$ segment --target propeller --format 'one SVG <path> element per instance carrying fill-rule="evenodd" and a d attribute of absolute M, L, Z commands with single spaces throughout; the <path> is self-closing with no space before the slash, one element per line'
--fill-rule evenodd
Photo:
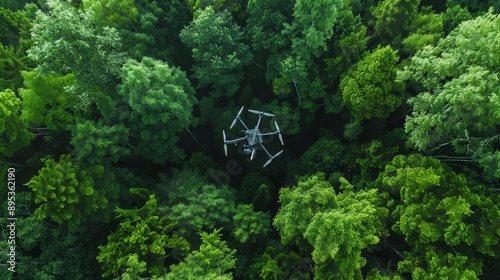
<path fill-rule="evenodd" d="M 242 107 L 233 121 L 230 127 L 231 130 L 239 118 L 240 115 L 243 110 L 244 106 L 242 106 Z"/>
<path fill-rule="evenodd" d="M 255 147 L 252 151 L 252 152 L 250 160 L 254 160 L 253 159 L 255 155 L 256 150 Z"/>
<path fill-rule="evenodd" d="M 274 117 L 275 115 L 268 113 L 258 111 L 254 110 L 250 110 L 250 108 L 248 111 L 255 114 L 263 114 L 265 116 L 270 117 Z"/>
<path fill-rule="evenodd" d="M 225 156 L 227 156 L 227 152 L 226 137 L 225 132 L 223 129 L 223 134 L 224 146 Z"/>
<path fill-rule="evenodd" d="M 275 124 L 278 134 L 279 138 L 282 144 L 283 146 L 284 144 L 283 139 L 281 134 L 280 129 L 276 121 L 275 120 Z"/>
<path fill-rule="evenodd" d="M 270 157 L 270 159 L 265 163 L 263 167 L 265 167 L 269 164 L 270 164 L 273 159 L 280 155 L 283 151 L 282 149 L 281 151 L 280 151 L 275 155 Z"/>

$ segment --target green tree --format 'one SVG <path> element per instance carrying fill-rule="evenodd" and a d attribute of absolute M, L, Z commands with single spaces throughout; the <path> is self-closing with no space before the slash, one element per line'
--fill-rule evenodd
<path fill-rule="evenodd" d="M 48 14 L 39 10 L 36 14 L 36 19 L 33 25 L 32 34 L 33 46 L 28 51 L 30 57 L 38 63 L 38 69 L 43 73 L 49 73 L 54 72 L 64 74 L 73 73 L 78 81 L 82 82 L 86 88 L 90 85 L 106 88 L 110 82 L 115 82 L 124 61 L 124 55 L 120 51 L 120 39 L 117 32 L 114 28 L 108 27 L 99 30 L 95 28 L 91 14 L 76 9 L 67 2 L 63 2 L 59 0 L 47 0 Z"/>
<path fill-rule="evenodd" d="M 36 131 L 47 129 L 53 131 L 60 130 L 60 131 L 68 129 L 68 125 L 72 124 L 75 116 L 84 115 L 78 105 L 79 101 L 77 96 L 72 95 L 68 88 L 74 84 L 74 74 L 69 74 L 64 76 L 57 74 L 44 75 L 37 71 L 33 70 L 28 72 L 22 72 L 25 88 L 19 89 L 19 94 L 22 99 L 22 119 L 31 127 Z"/>
<path fill-rule="evenodd" d="M 417 11 L 421 0 L 385 0 L 378 3 L 378 5 L 373 9 L 374 25 L 374 32 L 378 39 L 384 44 L 390 44 L 395 47 L 398 47 L 402 39 L 406 37 L 408 31 L 411 27 L 417 15 Z"/>
<path fill-rule="evenodd" d="M 110 276 L 117 277 L 124 276 L 136 279 L 140 276 L 158 276 L 163 275 L 166 271 L 164 264 L 166 258 L 172 254 L 167 254 L 167 250 L 175 249 L 184 252 L 189 251 L 189 245 L 186 241 L 171 233 L 175 224 L 168 222 L 166 218 L 159 216 L 157 201 L 154 195 L 151 195 L 146 203 L 143 207 L 134 209 L 116 209 L 117 216 L 121 221 L 117 230 L 110 234 L 106 245 L 99 246 L 99 254 L 96 259 L 102 264 L 103 274 L 104 278 Z"/>
<path fill-rule="evenodd" d="M 500 11 L 500 4 L 498 1 L 492 0 L 485 0 L 481 1 L 477 0 L 470 1 L 464 0 L 447 0 L 446 5 L 447 7 L 451 7 L 460 6 L 468 9 L 473 15 L 477 15 L 481 13 L 487 12 L 491 7 L 496 11 Z"/>
<path fill-rule="evenodd" d="M 443 27 L 443 14 L 437 14 L 432 11 L 432 7 L 422 7 L 420 12 L 417 15 L 409 29 L 410 34 L 402 42 L 404 46 L 404 50 L 409 53 L 413 53 L 419 50 L 426 45 L 434 45 L 440 38 L 444 36 Z"/>
<path fill-rule="evenodd" d="M 244 74 L 243 70 L 245 66 L 249 65 L 253 57 L 248 47 L 243 41 L 243 33 L 238 25 L 234 23 L 231 14 L 226 10 L 219 12 L 215 12 L 213 8 L 210 6 L 197 12 L 195 18 L 191 24 L 181 31 L 180 36 L 181 40 L 190 48 L 192 48 L 192 54 L 195 61 L 193 68 L 194 76 L 199 82 L 198 87 L 210 86 L 215 89 L 216 96 L 226 95 L 230 97 L 235 94 L 239 88 L 239 84 Z"/>
<path fill-rule="evenodd" d="M 463 23 L 435 46 L 426 46 L 413 57 L 410 64 L 399 73 L 400 78 L 407 81 L 414 88 L 418 95 L 409 99 L 408 103 L 413 106 L 412 114 L 407 118 L 405 126 L 411 144 L 419 150 L 424 151 L 444 150 L 449 147 L 462 158 L 459 160 L 474 161 L 479 163 L 487 170 L 491 170 L 485 174 L 491 177 L 499 176 L 496 170 L 499 163 L 494 146 L 498 141 L 499 132 L 496 126 L 499 122 L 499 116 L 497 110 L 499 99 L 498 93 L 500 86 L 500 81 L 497 76 L 500 60 L 500 49 L 498 48 L 499 32 L 497 27 L 500 22 L 500 16 L 489 13 Z M 457 156 L 449 150 L 444 152 L 446 156 Z"/>
<path fill-rule="evenodd" d="M 446 35 L 447 35 L 454 29 L 462 22 L 467 21 L 472 19 L 472 17 L 467 8 L 462 7 L 459 5 L 455 5 L 453 6 L 448 6 L 446 10 L 443 15 L 443 28 Z"/>
<path fill-rule="evenodd" d="M 277 72 L 273 78 L 273 90 L 276 95 L 282 97 L 287 97 L 291 95 L 296 99 L 299 107 L 304 108 L 311 112 L 316 111 L 315 100 L 327 99 L 326 103 L 331 103 L 328 98 L 325 92 L 325 86 L 320 76 L 320 70 L 317 68 L 315 60 L 326 52 L 327 42 L 333 35 L 333 27 L 343 3 L 338 0 L 326 0 L 320 1 L 300 0 L 295 2 L 292 15 L 293 20 L 290 24 L 284 23 L 284 27 L 283 34 L 288 38 L 290 48 L 273 56 L 268 63 L 275 63 Z"/>
<path fill-rule="evenodd" d="M 235 211 L 235 215 L 233 217 L 234 226 L 233 235 L 238 242 L 244 243 L 248 241 L 252 242 L 256 242 L 260 236 L 265 235 L 270 229 L 270 216 L 268 213 L 260 212 L 254 212 L 252 204 L 241 204 L 236 207 Z"/>
<path fill-rule="evenodd" d="M 44 159 L 45 167 L 39 170 L 38 175 L 34 177 L 26 184 L 35 193 L 35 202 L 39 205 L 34 214 L 39 218 L 48 218 L 60 224 L 66 221 L 70 227 L 74 228 L 84 222 L 88 222 L 89 215 L 107 207 L 109 202 L 106 196 L 106 191 L 99 191 L 96 186 L 95 182 L 104 178 L 104 167 L 99 165 L 87 167 L 81 167 L 79 162 L 73 159 L 68 155 L 62 155 L 57 163 L 52 159 Z M 111 186 L 107 186 L 111 190 Z"/>
<path fill-rule="evenodd" d="M 187 238 L 191 241 L 196 233 L 202 231 L 210 231 L 230 223 L 235 212 L 235 190 L 226 185 L 217 186 L 207 183 L 205 179 L 201 177 L 197 171 L 184 170 L 176 173 L 170 180 L 165 179 L 157 186 L 158 192 L 162 197 L 166 197 L 166 201 L 165 205 L 161 207 L 162 214 L 171 221 L 176 223 L 179 227 L 178 231 L 179 235 Z"/>
<path fill-rule="evenodd" d="M 378 181 L 378 189 L 388 192 L 392 198 L 388 203 L 394 223 L 391 229 L 396 233 L 403 236 L 412 249 L 405 253 L 405 259 L 398 264 L 398 270 L 403 273 L 411 273 L 414 278 L 436 279 L 451 278 L 477 279 L 482 273 L 483 260 L 497 256 L 500 249 L 500 235 L 497 230 L 500 222 L 500 197 L 481 186 L 455 173 L 448 167 L 436 159 L 414 154 L 407 157 L 402 155 L 396 156 L 380 175 Z"/>
<path fill-rule="evenodd" d="M 91 12 L 94 20 L 98 29 L 103 29 L 107 27 L 115 28 L 119 34 L 122 44 L 122 48 L 132 58 L 140 60 L 144 55 L 171 62 L 175 58 L 176 52 L 179 52 L 180 41 L 179 36 L 180 30 L 191 21 L 191 15 L 185 1 L 179 0 L 153 1 L 141 0 L 83 0 L 82 3 L 85 11 Z"/>
<path fill-rule="evenodd" d="M 342 80 L 340 86 L 343 97 L 343 104 L 348 105 L 351 109 L 353 116 L 360 120 L 376 117 L 386 117 L 400 105 L 403 99 L 402 92 L 404 88 L 404 83 L 397 78 L 397 73 L 396 64 L 399 59 L 396 52 L 390 46 L 386 46 L 375 50 L 353 66 Z"/>
<path fill-rule="evenodd" d="M 249 0 L 247 7 L 248 18 L 247 22 L 248 34 L 254 50 L 262 52 L 262 51 L 267 50 L 272 53 L 276 53 L 287 44 L 287 37 L 282 34 L 283 23 L 291 21 L 294 1 L 288 1 L 284 2 L 269 0 Z"/>
<path fill-rule="evenodd" d="M 119 95 L 123 96 L 130 107 L 129 115 L 125 117 L 129 122 L 130 135 L 134 135 L 137 146 L 137 151 L 147 158 L 159 163 L 167 161 L 177 161 L 183 157 L 183 151 L 176 145 L 179 139 L 178 133 L 197 122 L 192 113 L 193 107 L 197 102 L 194 96 L 195 92 L 184 72 L 161 61 L 144 56 L 141 62 L 130 60 L 124 65 L 121 76 L 123 82 L 118 88 Z"/>
<path fill-rule="evenodd" d="M 12 90 L 8 89 L 7 90 L 0 92 L 0 156 L 5 156 L 10 157 L 15 152 L 25 146 L 29 145 L 34 135 L 27 130 L 24 123 L 21 118 L 20 113 L 21 101 Z"/>
<path fill-rule="evenodd" d="M 26 52 L 30 45 L 30 33 L 29 31 L 32 25 L 24 12 L 18 11 L 14 12 L 8 9 L 0 7 L 0 28 L 3 32 L 0 36 L 0 91 L 4 90 L 8 88 L 15 91 L 22 85 L 22 80 L 21 71 L 26 70 L 32 67 L 32 63 L 28 58 Z"/>
<path fill-rule="evenodd" d="M 225 280 L 229 280 L 233 279 L 231 271 L 235 266 L 236 260 L 234 256 L 236 250 L 229 248 L 226 241 L 221 240 L 222 234 L 220 234 L 221 228 L 210 233 L 200 232 L 202 243 L 199 250 L 193 251 L 186 256 L 185 260 L 178 264 L 170 266 L 170 272 L 165 275 L 166 276 L 154 278 L 158 280 L 206 280 L 218 279 Z"/>
<path fill-rule="evenodd" d="M 75 147 L 75 154 L 80 159 L 84 159 L 91 164 L 103 163 L 107 159 L 113 162 L 117 162 L 120 157 L 129 154 L 130 150 L 125 147 L 128 142 L 128 129 L 123 125 L 106 126 L 100 119 L 97 124 L 92 121 L 86 121 L 77 124 L 73 127 L 71 144 Z"/>
<path fill-rule="evenodd" d="M 304 177 L 296 186 L 280 190 L 280 197 L 281 207 L 274 220 L 274 225 L 278 230 L 284 244 L 295 243 L 299 246 L 309 244 L 313 248 L 311 254 L 315 264 L 314 275 L 315 279 L 362 279 L 361 268 L 365 266 L 366 260 L 362 255 L 363 250 L 379 242 L 380 238 L 387 234 L 383 221 L 387 218 L 388 210 L 383 206 L 384 198 L 374 189 L 355 192 L 353 187 L 345 178 L 340 179 L 342 192 L 336 195 L 332 186 L 326 181 L 322 173 Z"/>

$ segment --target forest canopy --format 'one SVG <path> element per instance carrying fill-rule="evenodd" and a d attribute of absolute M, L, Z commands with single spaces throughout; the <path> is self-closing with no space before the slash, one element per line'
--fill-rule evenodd
<path fill-rule="evenodd" d="M 500 9 L 499 1 L 349 0 L 164 0 L 5 0 L 0 3 L 0 149 L 1 198 L 0 279 L 190 279 L 273 279 L 378 279 L 496 279 L 500 273 Z M 260 139 L 268 151 L 259 148 L 253 160 L 244 153 L 244 145 L 228 146 L 228 156 L 224 156 L 223 139 L 241 137 L 241 122 L 229 129 L 237 114 L 253 127 L 259 116 L 248 113 L 248 109 L 274 114 L 259 121 L 261 133 L 280 130 L 284 145 L 275 133 Z"/>

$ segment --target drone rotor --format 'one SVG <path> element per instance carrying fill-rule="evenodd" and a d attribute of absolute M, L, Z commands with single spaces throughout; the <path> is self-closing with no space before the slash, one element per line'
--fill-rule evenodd
<path fill-rule="evenodd" d="M 243 110 L 244 106 L 243 105 L 235 118 L 232 123 L 230 127 L 231 130 L 239 118 L 240 115 Z"/>
<path fill-rule="evenodd" d="M 274 117 L 275 115 L 268 113 L 258 111 L 254 110 L 250 110 L 250 108 L 248 111 L 255 114 L 261 114 L 268 117 Z"/>
<path fill-rule="evenodd" d="M 269 164 L 270 164 L 273 159 L 280 155 L 283 151 L 282 149 L 281 151 L 280 151 L 275 155 L 270 157 L 270 159 L 265 163 L 263 167 L 265 167 Z"/>
<path fill-rule="evenodd" d="M 223 129 L 223 134 L 224 146 L 225 156 L 227 156 L 227 150 L 226 137 L 225 132 Z"/>
<path fill-rule="evenodd" d="M 252 152 L 250 160 L 254 160 L 253 159 L 255 155 L 256 150 L 255 147 L 252 151 Z"/>
<path fill-rule="evenodd" d="M 282 144 L 283 146 L 284 144 L 281 132 L 279 127 L 276 121 L 275 120 L 275 125 L 277 130 L 280 141 Z"/>

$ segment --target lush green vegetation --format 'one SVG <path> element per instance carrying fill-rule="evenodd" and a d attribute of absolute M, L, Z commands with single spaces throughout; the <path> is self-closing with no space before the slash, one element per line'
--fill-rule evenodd
<path fill-rule="evenodd" d="M 4 239 L 0 240 L 0 279 L 187 279 L 192 280 L 225 279 L 496 279 L 500 272 L 500 38 L 500 1 L 340 0 L 171 0 L 159 1 L 137 0 L 4 0 L 0 9 L 0 157 L 2 230 Z M 232 146 L 224 158 L 221 129 L 226 129 L 229 138 L 238 134 L 228 127 L 241 106 L 275 113 L 277 118 L 263 121 L 261 128 L 272 130 L 276 119 L 285 139 L 284 153 L 263 169 L 266 158 L 261 152 L 253 162 Z M 11 168 L 16 168 L 16 265 L 14 274 L 3 265 L 9 252 L 6 177 Z M 279 141 L 265 138 L 269 150 L 279 151 Z M 243 115 L 251 124 L 255 115 Z"/>

